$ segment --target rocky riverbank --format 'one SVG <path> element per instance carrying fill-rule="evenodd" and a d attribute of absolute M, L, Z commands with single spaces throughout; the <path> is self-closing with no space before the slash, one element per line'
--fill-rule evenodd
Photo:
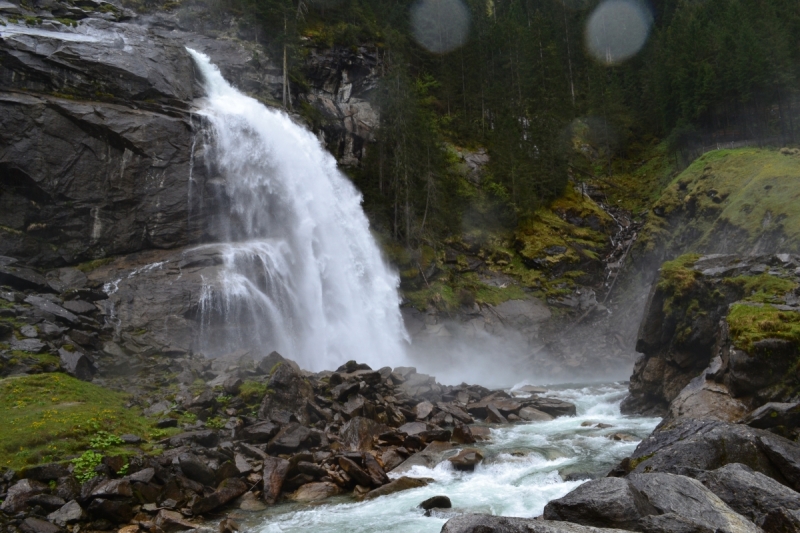
<path fill-rule="evenodd" d="M 196 528 L 231 508 L 258 509 L 284 499 L 307 502 L 349 492 L 358 498 L 371 498 L 424 484 L 425 480 L 401 477 L 390 480 L 386 472 L 405 472 L 415 465 L 434 465 L 448 458 L 456 468 L 470 469 L 483 458 L 468 446 L 488 436 L 487 424 L 550 419 L 575 414 L 575 405 L 536 394 L 544 390 L 528 389 L 529 398 L 516 398 L 478 386 L 445 386 L 412 368 L 374 369 L 351 361 L 334 371 L 311 374 L 275 353 L 261 360 L 244 351 L 216 359 L 126 351 L 112 340 L 114 326 L 101 317 L 106 294 L 91 285 L 81 271 L 67 268 L 42 275 L 7 258 L 0 269 L 3 283 L 0 340 L 4 347 L 2 373 L 16 390 L 5 399 L 22 401 L 27 380 L 37 378 L 52 396 L 56 382 L 74 379 L 125 392 L 129 398 L 126 409 L 143 410 L 143 434 L 115 434 L 113 425 L 94 430 L 83 454 L 71 457 L 43 451 L 25 460 L 33 465 L 5 469 L 0 487 L 4 520 L 13 531 L 48 533 L 76 527 L 105 530 L 122 525 L 165 532 Z M 46 414 L 32 423 L 45 438 L 62 439 L 76 428 L 50 431 Z M 68 417 L 70 404 L 54 402 L 52 411 Z M 17 461 L 13 449 L 2 452 L 12 461 Z M 13 426 L 19 421 L 11 416 L 12 431 L 31 431 Z M 40 464 L 49 457 L 57 461 Z"/>
<path fill-rule="evenodd" d="M 629 412 L 658 413 L 666 417 L 650 436 L 604 478 L 589 481 L 560 499 L 552 500 L 545 508 L 542 521 L 473 515 L 454 517 L 442 530 L 451 533 L 539 531 L 655 531 L 800 532 L 800 445 L 796 442 L 798 422 L 798 377 L 796 371 L 800 341 L 796 328 L 800 315 L 797 296 L 800 258 L 790 254 L 744 257 L 728 255 L 684 256 L 663 266 L 650 294 L 646 313 L 642 321 L 637 347 L 643 354 L 636 365 L 624 407 Z"/>

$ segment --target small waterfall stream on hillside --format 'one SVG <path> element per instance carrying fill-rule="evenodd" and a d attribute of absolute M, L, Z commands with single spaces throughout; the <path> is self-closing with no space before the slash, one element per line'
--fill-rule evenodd
<path fill-rule="evenodd" d="M 361 194 L 337 169 L 336 162 L 311 132 L 293 122 L 285 113 L 268 108 L 230 86 L 206 55 L 190 50 L 202 75 L 207 95 L 199 112 L 211 124 L 206 159 L 219 177 L 215 179 L 225 205 L 212 222 L 226 244 L 213 246 L 221 248 L 223 263 L 218 280 L 210 280 L 201 303 L 201 319 L 208 328 L 203 333 L 204 351 L 213 354 L 243 348 L 281 352 L 309 370 L 332 369 L 351 358 L 378 367 L 386 365 L 397 366 L 403 364 L 406 335 L 399 308 L 398 277 L 384 262 L 361 206 Z M 210 320 L 225 320 L 225 328 L 210 329 Z"/>

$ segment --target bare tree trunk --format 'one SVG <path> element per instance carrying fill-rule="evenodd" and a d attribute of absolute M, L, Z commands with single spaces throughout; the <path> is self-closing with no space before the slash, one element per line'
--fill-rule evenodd
<path fill-rule="evenodd" d="M 567 15 L 566 4 L 562 1 L 563 10 L 564 14 L 565 28 L 565 33 L 567 49 L 569 74 L 571 93 L 573 107 L 575 107 L 575 90 L 574 86 L 570 44 L 568 28 Z"/>

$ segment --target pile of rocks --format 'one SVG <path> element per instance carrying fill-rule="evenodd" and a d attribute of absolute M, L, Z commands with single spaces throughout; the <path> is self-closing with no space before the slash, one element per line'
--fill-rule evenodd
<path fill-rule="evenodd" d="M 0 376 L 62 370 L 82 380 L 90 380 L 98 369 L 96 361 L 104 345 L 102 338 L 107 337 L 109 327 L 101 315 L 103 309 L 96 303 L 107 299 L 107 295 L 97 287 L 90 287 L 86 275 L 73 267 L 53 270 L 44 275 L 33 269 L 18 263 L 15 259 L 0 256 L 0 302 L 0 318 L 6 319 L 0 323 L 0 349 L 0 372 Z M 49 353 L 53 358 L 34 357 Z"/>
<path fill-rule="evenodd" d="M 199 389 L 186 386 L 171 401 L 148 390 L 150 404 L 144 411 L 160 418 L 159 427 L 177 426 L 181 414 L 192 413 L 197 421 L 158 443 L 162 451 L 157 457 L 141 454 L 128 460 L 128 468 L 123 476 L 123 461 L 109 456 L 96 470 L 97 476 L 81 485 L 63 465 L 52 464 L 6 473 L 0 489 L 5 495 L 1 509 L 14 527 L 26 532 L 52 533 L 76 523 L 103 530 L 125 523 L 148 531 L 165 532 L 198 528 L 198 524 L 233 507 L 256 511 L 284 499 L 307 502 L 345 493 L 367 499 L 426 484 L 427 480 L 399 476 L 390 481 L 388 472 L 404 473 L 415 465 L 432 466 L 448 458 L 456 468 L 471 470 L 482 458 L 480 451 L 463 447 L 490 437 L 489 425 L 475 424 L 477 418 L 489 423 L 546 419 L 575 413 L 575 405 L 535 393 L 522 398 L 472 385 L 446 386 L 410 367 L 376 369 L 351 361 L 332 372 L 309 374 L 275 352 L 256 362 L 244 351 L 214 361 L 189 358 L 177 378 L 196 383 L 199 375 L 208 381 Z M 262 381 L 266 391 L 256 412 L 238 395 L 245 381 Z M 107 376 L 97 380 L 109 384 L 124 382 L 135 388 L 144 378 Z M 126 441 L 135 443 L 138 437 L 127 434 Z"/>

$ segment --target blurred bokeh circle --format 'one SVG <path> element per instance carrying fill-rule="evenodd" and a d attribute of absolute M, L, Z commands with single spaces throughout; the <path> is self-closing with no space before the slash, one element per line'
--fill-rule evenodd
<path fill-rule="evenodd" d="M 653 22 L 653 16 L 649 6 L 640 0 L 604 0 L 594 11 L 587 22 L 585 36 L 587 48 L 591 55 L 602 63 L 609 65 L 618 64 L 630 58 L 640 51 L 646 42 Z"/>
<path fill-rule="evenodd" d="M 411 23 L 413 36 L 419 44 L 431 52 L 439 54 L 443 54 L 457 49 L 465 43 L 468 35 L 470 24 L 470 12 L 461 0 L 420 0 L 411 7 Z"/>

